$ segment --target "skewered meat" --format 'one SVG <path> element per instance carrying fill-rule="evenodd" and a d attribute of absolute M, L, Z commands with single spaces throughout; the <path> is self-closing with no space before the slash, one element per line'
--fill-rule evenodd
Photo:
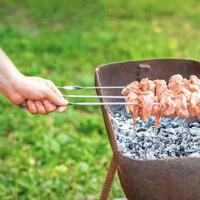
<path fill-rule="evenodd" d="M 187 88 L 185 89 L 190 90 L 191 81 L 188 79 L 184 78 L 183 80 L 183 84 L 184 88 Z"/>
<path fill-rule="evenodd" d="M 183 77 L 179 74 L 178 74 L 171 76 L 171 78 L 169 79 L 168 88 L 174 93 L 179 93 L 181 90 L 183 86 L 184 82 L 183 81 Z"/>
<path fill-rule="evenodd" d="M 136 121 L 136 120 L 138 116 L 138 105 L 126 105 L 126 110 L 128 114 L 131 110 L 133 116 L 133 120 L 134 126 Z M 131 102 L 138 103 L 138 94 L 137 96 L 134 92 L 130 92 L 126 97 L 126 102 Z"/>
<path fill-rule="evenodd" d="M 135 92 L 133 93 L 138 94 L 140 90 L 139 89 L 140 85 L 138 81 L 135 81 L 130 84 L 126 86 L 128 87 L 125 87 L 122 91 L 122 95 L 126 96 L 131 92 Z"/>
<path fill-rule="evenodd" d="M 142 79 L 139 85 L 140 86 L 140 90 L 144 92 L 150 91 L 154 93 L 153 94 L 155 93 L 155 83 L 147 78 L 143 79 Z"/>
<path fill-rule="evenodd" d="M 189 115 L 196 117 L 200 119 L 200 80 L 196 75 L 191 75 L 189 79 L 183 78 L 179 73 L 170 77 L 168 85 L 165 80 L 156 80 L 152 81 L 147 78 L 143 79 L 139 82 L 135 81 L 130 84 L 125 88 L 123 89 L 122 93 L 126 98 L 126 102 L 134 102 L 139 104 L 137 105 L 127 105 L 127 112 L 133 112 L 133 122 L 135 123 L 137 117 L 139 116 L 143 121 L 147 121 L 151 115 L 155 116 L 155 126 L 158 125 L 162 116 L 170 116 L 189 117 Z"/>
<path fill-rule="evenodd" d="M 155 97 L 156 95 L 159 101 L 161 98 L 161 96 L 166 96 L 168 93 L 167 85 L 165 80 L 154 80 L 155 86 Z"/>
<path fill-rule="evenodd" d="M 141 92 L 139 97 L 138 98 L 138 102 L 139 114 L 142 120 L 147 122 L 150 117 L 152 113 L 152 111 L 154 100 L 154 93 L 150 92 L 152 91 L 148 91 L 146 92 Z"/>
<path fill-rule="evenodd" d="M 196 117 L 200 119 L 200 90 L 199 92 L 195 92 L 191 94 L 191 96 L 189 104 L 189 111 L 191 116 L 193 117 L 197 116 Z"/>
<path fill-rule="evenodd" d="M 152 109 L 152 116 L 156 117 L 155 118 L 155 126 L 157 127 L 160 122 L 161 115 L 160 108 L 160 104 L 155 104 Z M 159 103 L 158 98 L 157 96 L 154 96 L 154 103 Z"/>
<path fill-rule="evenodd" d="M 182 94 L 186 97 L 187 101 L 189 101 L 192 93 L 191 91 L 183 87 L 180 92 L 180 94 Z"/>
<path fill-rule="evenodd" d="M 176 112 L 176 114 L 177 116 L 186 118 L 189 117 L 189 113 L 187 107 L 187 100 L 186 96 L 182 95 L 184 94 L 179 94 L 181 95 L 177 95 L 175 98 Z"/>
<path fill-rule="evenodd" d="M 176 111 L 176 105 L 171 95 L 167 95 L 169 96 L 163 96 L 165 97 L 161 98 L 160 103 L 160 110 L 161 116 L 167 116 L 174 115 Z"/>
<path fill-rule="evenodd" d="M 199 91 L 200 89 L 200 81 L 197 76 L 193 75 L 191 75 L 190 78 L 190 82 L 191 84 L 189 86 L 191 92 Z"/>

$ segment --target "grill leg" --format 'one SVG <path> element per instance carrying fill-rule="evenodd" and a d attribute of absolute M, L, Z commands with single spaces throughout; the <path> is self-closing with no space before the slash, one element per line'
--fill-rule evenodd
<path fill-rule="evenodd" d="M 113 183 L 114 176 L 116 172 L 117 166 L 114 158 L 113 156 L 109 167 L 108 170 L 104 183 L 102 191 L 100 196 L 100 200 L 107 200 L 109 196 L 110 191 L 112 186 L 112 181 Z"/>

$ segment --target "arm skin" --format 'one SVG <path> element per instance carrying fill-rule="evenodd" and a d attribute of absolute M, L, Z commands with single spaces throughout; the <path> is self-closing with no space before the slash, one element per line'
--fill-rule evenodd
<path fill-rule="evenodd" d="M 44 79 L 37 77 L 32 77 L 26 76 L 20 73 L 12 62 L 0 48 L 0 91 L 12 104 L 16 105 L 20 105 L 25 102 L 27 103 L 28 111 L 33 114 L 46 114 L 58 110 L 59 112 L 63 112 L 66 110 L 68 101 L 63 98 L 63 96 L 57 88 L 54 83 L 49 80 Z"/>

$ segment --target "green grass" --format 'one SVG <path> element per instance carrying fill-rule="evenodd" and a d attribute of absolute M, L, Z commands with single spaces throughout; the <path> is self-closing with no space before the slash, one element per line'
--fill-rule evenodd
<path fill-rule="evenodd" d="M 94 85 L 94 73 L 95 67 L 101 64 L 115 61 L 169 57 L 176 58 L 200 59 L 200 4 L 198 0 L 183 1 L 176 0 L 172 2 L 156 0 L 132 1 L 113 0 L 95 1 L 89 0 L 85 1 L 77 0 L 72 1 L 34 1 L 0 0 L 0 45 L 8 54 L 21 71 L 26 74 L 40 76 L 52 80 L 58 85 L 71 84 Z M 17 108 L 13 108 L 1 95 L 0 103 L 0 199 L 10 200 L 17 199 L 67 199 L 74 200 L 85 199 L 90 200 L 97 199 L 101 190 L 107 167 L 111 158 L 111 152 L 100 110 L 92 107 L 76 108 L 70 107 L 65 114 L 53 114 L 46 116 L 33 116 Z M 110 198 L 123 196 L 119 182 L 116 178 Z"/>

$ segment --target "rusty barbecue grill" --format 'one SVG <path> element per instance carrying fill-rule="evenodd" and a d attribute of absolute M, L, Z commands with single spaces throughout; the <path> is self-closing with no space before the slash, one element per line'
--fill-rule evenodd
<path fill-rule="evenodd" d="M 108 199 L 109 193 L 116 170 L 118 173 L 123 190 L 127 198 L 131 200 L 196 200 L 200 199 L 200 158 L 191 158 L 191 157 L 167 159 L 155 160 L 135 160 L 124 156 L 118 147 L 116 136 L 110 118 L 110 112 L 112 112 L 112 106 L 108 105 L 102 105 L 101 107 L 109 139 L 113 153 L 113 157 L 108 172 L 100 199 L 104 200 Z M 143 78 L 156 79 L 163 79 L 168 80 L 171 75 L 179 73 L 186 77 L 192 74 L 200 75 L 200 63 L 192 60 L 170 59 L 162 59 L 160 60 L 130 61 L 105 65 L 96 69 L 96 86 L 113 86 L 126 85 L 135 80 L 139 81 Z M 121 89 L 97 89 L 97 94 L 107 96 L 105 95 L 121 96 Z M 109 102 L 112 100 L 106 99 L 100 99 L 101 102 Z M 123 100 L 117 99 L 113 99 L 112 102 L 118 102 Z"/>

